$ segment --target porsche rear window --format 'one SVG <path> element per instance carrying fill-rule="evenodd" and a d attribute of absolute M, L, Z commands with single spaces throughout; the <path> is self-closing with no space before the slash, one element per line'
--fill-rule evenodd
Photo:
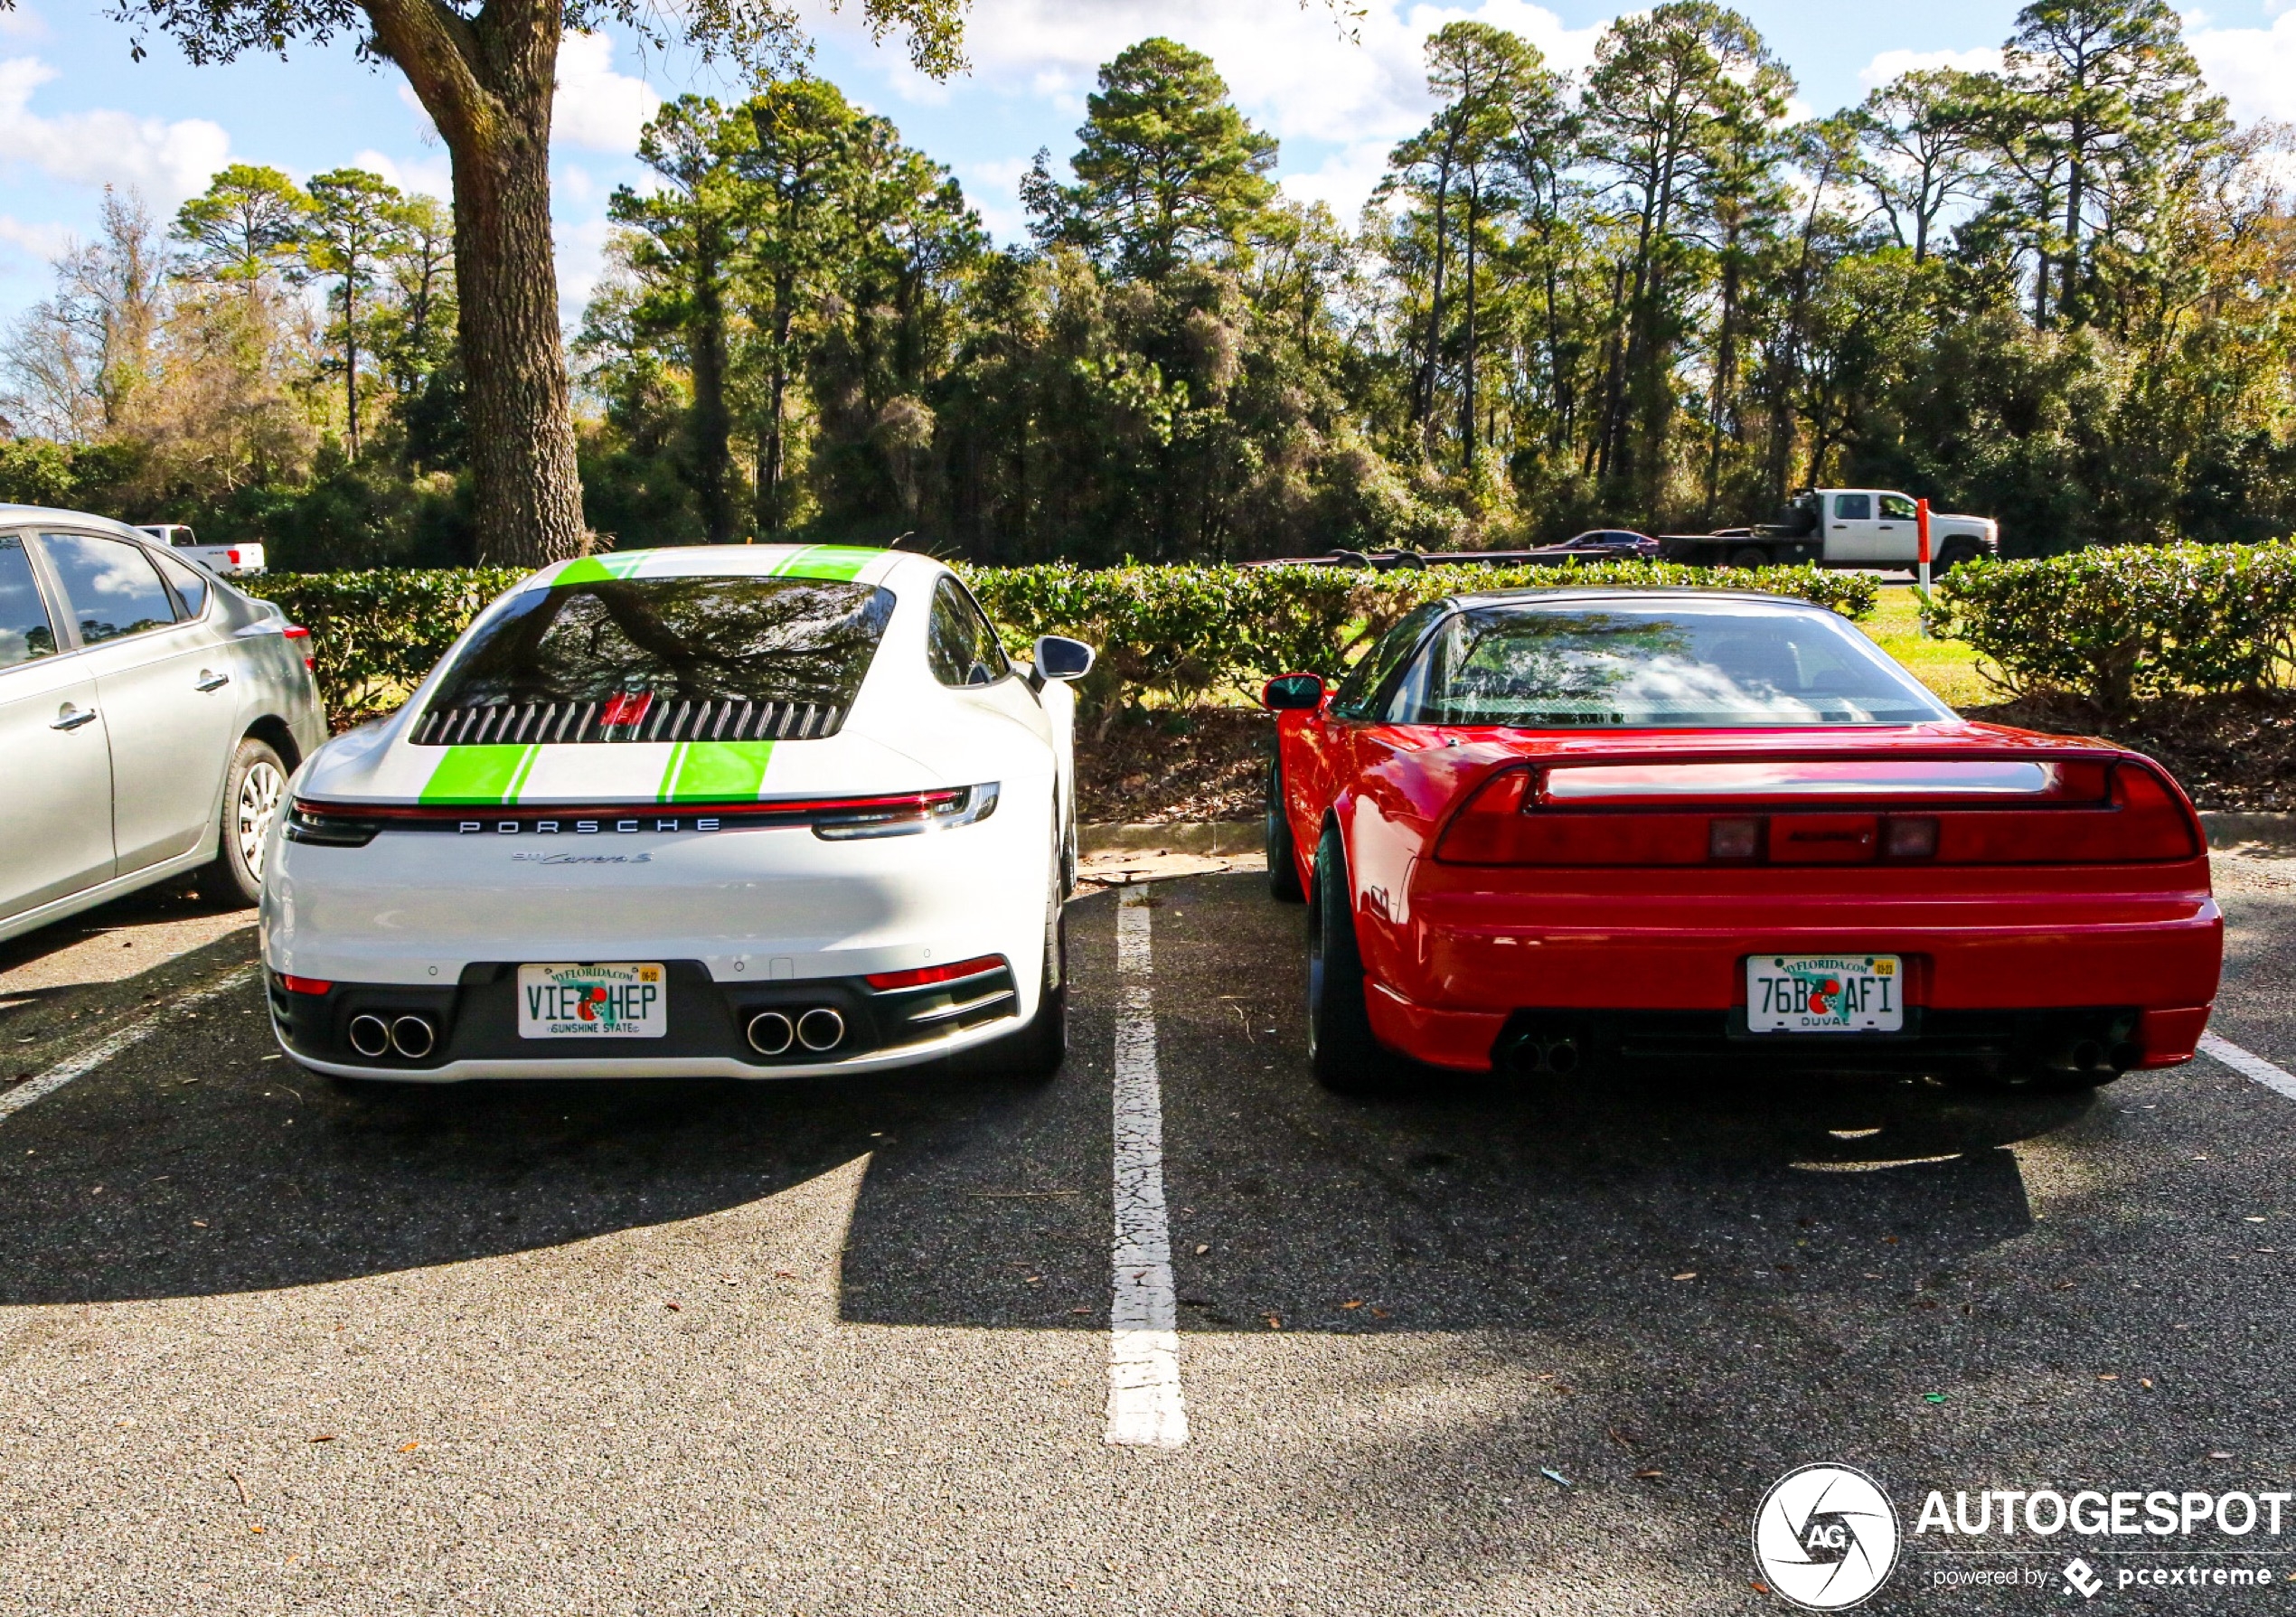
<path fill-rule="evenodd" d="M 1762 728 L 1929 722 L 1951 718 L 1951 710 L 1833 612 L 1741 601 L 1689 602 L 1553 601 L 1476 606 L 1459 612 L 1435 631 L 1388 700 L 1390 721 L 1577 729 Z"/>
<path fill-rule="evenodd" d="M 591 581 L 522 594 L 463 649 L 411 737 L 417 745 L 523 742 L 575 743 L 808 738 L 834 734 L 852 707 L 894 606 L 890 591 L 866 584 L 783 578 L 690 577 Z"/>

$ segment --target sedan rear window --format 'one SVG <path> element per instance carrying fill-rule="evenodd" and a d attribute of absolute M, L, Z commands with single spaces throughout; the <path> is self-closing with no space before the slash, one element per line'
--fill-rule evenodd
<path fill-rule="evenodd" d="M 1950 710 L 1851 626 L 1830 611 L 1743 601 L 1688 602 L 1679 599 L 1533 602 L 1471 607 L 1454 615 L 1434 634 L 1388 704 L 1390 721 L 1572 729 L 1757 728 L 1930 722 L 1952 718 Z"/>
<path fill-rule="evenodd" d="M 890 591 L 865 584 L 779 578 L 688 577 L 594 581 L 523 593 L 465 646 L 411 738 L 419 745 L 509 742 L 574 743 L 810 738 L 835 734 L 857 694 L 895 605 Z"/>

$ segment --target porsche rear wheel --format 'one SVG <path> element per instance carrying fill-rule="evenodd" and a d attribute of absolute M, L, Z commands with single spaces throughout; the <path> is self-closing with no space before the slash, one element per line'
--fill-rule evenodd
<path fill-rule="evenodd" d="M 1308 1009 L 1310 1067 L 1320 1085 L 1335 1093 L 1361 1095 L 1379 1092 L 1391 1079 L 1395 1063 L 1372 1035 L 1367 1008 L 1363 968 L 1351 908 L 1344 853 L 1337 826 L 1326 828 L 1318 848 L 1313 892 L 1309 895 Z"/>
<path fill-rule="evenodd" d="M 1283 903 L 1301 903 L 1306 898 L 1298 874 L 1294 840 L 1288 823 L 1280 757 L 1271 757 L 1267 772 L 1265 840 L 1268 885 L 1272 897 Z"/>
<path fill-rule="evenodd" d="M 1062 860 L 1056 856 L 1050 871 L 1045 939 L 1037 1013 L 1026 1027 L 986 1048 L 982 1053 L 989 1069 L 1037 1083 L 1054 1078 L 1064 1063 L 1068 1049 L 1068 982 Z"/>

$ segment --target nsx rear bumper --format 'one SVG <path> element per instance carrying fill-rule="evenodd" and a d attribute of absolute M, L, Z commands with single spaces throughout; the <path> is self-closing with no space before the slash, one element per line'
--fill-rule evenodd
<path fill-rule="evenodd" d="M 1421 895 L 1409 919 L 1409 950 L 1372 955 L 1369 1001 L 1374 1031 L 1389 1047 L 1431 1065 L 1480 1071 L 1499 1064 L 1527 1026 L 1571 1041 L 1589 1058 L 1741 1058 L 1754 1063 L 1926 1070 L 2037 1058 L 2084 1040 L 2119 1050 L 2124 1067 L 2166 1067 L 2190 1059 L 2216 991 L 2222 948 L 2221 912 L 2205 895 L 2127 900 L 2054 896 L 2039 899 L 1759 905 L 1744 899 L 1624 898 L 1550 906 L 1479 895 Z M 1906 963 L 1906 1027 L 1901 1034 L 1750 1035 L 1746 1032 L 1745 961 L 1753 954 L 1896 954 Z"/>

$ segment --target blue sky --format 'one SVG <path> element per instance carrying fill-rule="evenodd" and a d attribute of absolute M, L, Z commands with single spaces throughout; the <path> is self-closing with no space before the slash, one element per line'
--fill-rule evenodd
<path fill-rule="evenodd" d="M 967 38 L 974 71 L 943 86 L 917 78 L 895 46 L 872 47 L 847 14 L 803 0 L 817 42 L 815 70 L 899 125 L 909 141 L 954 168 L 1000 240 L 1021 229 L 1012 187 L 1040 146 L 1068 155 L 1096 64 L 1135 39 L 1161 31 L 1211 53 L 1249 118 L 1282 139 L 1281 175 L 1294 194 L 1327 199 L 1350 216 L 1377 176 L 1384 150 L 1426 116 L 1419 42 L 1446 20 L 1475 15 L 1529 36 L 1560 66 L 1581 66 L 1617 7 L 1584 0 L 1463 0 L 1443 5 L 1370 0 L 1350 42 L 1324 0 L 974 0 Z M 371 166 L 406 186 L 447 194 L 447 159 L 393 71 L 360 63 L 347 42 L 222 67 L 193 68 L 164 39 L 135 63 L 127 32 L 91 4 L 24 0 L 0 16 L 0 322 L 49 290 L 48 257 L 92 230 L 104 184 L 135 185 L 163 218 L 227 160 L 276 165 L 300 177 L 346 163 Z M 639 175 L 629 152 L 657 98 L 687 89 L 739 93 L 723 72 L 606 35 L 569 39 L 562 62 L 554 155 L 558 249 L 569 315 L 596 277 L 611 188 Z M 1741 0 L 1741 6 L 1797 76 L 1807 109 L 1831 110 L 1905 66 L 1950 59 L 1974 66 L 2008 34 L 2017 5 L 1992 0 L 1863 5 L 1824 0 Z M 2296 0 L 2237 0 L 2186 15 L 2188 36 L 2211 79 L 2242 117 L 2296 118 Z"/>

